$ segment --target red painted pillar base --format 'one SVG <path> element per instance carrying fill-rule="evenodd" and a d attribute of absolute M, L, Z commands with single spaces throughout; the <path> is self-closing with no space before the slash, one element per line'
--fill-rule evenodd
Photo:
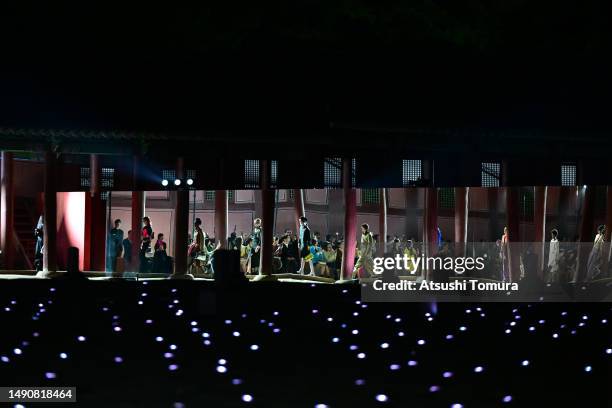
<path fill-rule="evenodd" d="M 85 229 L 84 252 L 84 269 L 90 271 L 104 271 L 106 262 L 106 235 L 107 229 L 106 206 L 106 201 L 101 200 L 101 195 L 98 191 L 97 193 L 85 194 Z"/>
<path fill-rule="evenodd" d="M 385 250 L 386 252 L 388 229 L 387 228 L 387 192 L 385 188 L 381 188 L 379 191 L 379 233 L 378 252 L 378 256 L 384 256 Z"/>
<path fill-rule="evenodd" d="M 296 232 L 300 231 L 299 230 L 299 225 L 300 227 L 299 218 L 302 216 L 306 216 L 305 212 L 304 201 L 304 189 L 294 189 L 294 204 L 295 212 Z"/>
<path fill-rule="evenodd" d="M 544 277 L 544 267 L 546 232 L 546 211 L 547 191 L 547 187 L 543 186 L 534 187 L 534 214 L 535 236 L 534 240 L 535 244 L 534 252 L 538 258 L 538 275 L 542 280 Z"/>
<path fill-rule="evenodd" d="M 140 191 L 132 191 L 131 208 L 131 234 L 129 234 L 129 239 L 131 243 L 131 257 L 129 269 L 134 272 L 138 272 L 140 265 L 140 253 L 141 237 L 142 219 L 144 215 L 144 192 Z"/>
<path fill-rule="evenodd" d="M 424 221 L 424 242 L 426 245 L 426 256 L 432 257 L 436 255 L 438 251 L 438 222 L 437 218 L 438 200 L 438 192 L 437 188 L 427 187 L 425 192 Z M 426 270 L 424 273 L 424 278 L 430 280 L 433 278 L 432 271 Z"/>
<path fill-rule="evenodd" d="M 520 225 L 519 196 L 518 188 L 514 187 L 506 187 L 507 224 L 509 237 L 509 260 L 510 282 L 518 282 L 520 279 L 520 254 L 521 250 Z"/>
<path fill-rule="evenodd" d="M 188 241 L 189 219 L 189 191 L 182 188 L 176 191 L 175 202 L 174 244 L 173 250 L 174 254 L 174 277 L 183 277 L 187 274 L 188 260 Z M 185 174 L 184 159 L 179 157 L 177 160 L 176 171 L 176 178 L 183 180 Z"/>
<path fill-rule="evenodd" d="M 455 206 L 454 229 L 455 254 L 458 256 L 464 256 L 467 242 L 467 215 L 468 197 L 469 187 L 455 187 Z"/>
<path fill-rule="evenodd" d="M 227 232 L 228 228 L 228 201 L 227 190 L 215 190 L 215 236 L 217 241 L 221 243 L 221 247 L 219 248 L 226 249 L 228 246 L 228 236 Z"/>
<path fill-rule="evenodd" d="M 578 262 L 578 267 L 573 281 L 580 282 L 584 281 L 587 275 L 587 265 L 589 254 L 591 250 L 595 235 L 594 226 L 594 201 L 595 190 L 593 186 L 586 186 L 579 189 L 579 194 L 583 195 L 581 219 L 579 233 Z"/>
<path fill-rule="evenodd" d="M 346 157 L 343 161 L 342 173 L 343 179 L 343 185 L 345 201 L 345 214 L 344 237 L 344 244 L 341 275 L 342 279 L 350 279 L 352 275 L 356 250 L 356 237 L 357 233 L 356 222 L 356 191 L 352 186 L 352 160 Z"/>
<path fill-rule="evenodd" d="M 57 160 L 54 152 L 48 151 L 45 154 L 45 159 L 44 178 L 43 182 L 44 188 L 44 209 L 43 213 L 44 225 L 44 241 L 43 264 L 43 272 L 53 272 L 57 271 L 57 198 L 57 188 L 56 184 L 57 174 Z"/>
<path fill-rule="evenodd" d="M 272 246 L 274 230 L 275 200 L 275 190 L 270 188 L 271 174 L 271 162 L 268 160 L 261 160 L 260 165 L 261 183 L 262 189 L 261 193 L 262 199 L 262 243 L 260 260 L 261 264 L 260 271 L 260 275 L 272 276 L 273 268 L 273 250 Z"/>
<path fill-rule="evenodd" d="M 14 217 L 14 179 L 13 174 L 14 164 L 13 153 L 4 151 L 2 152 L 0 189 L 1 204 L 0 239 L 5 269 L 13 269 L 15 266 L 15 259 L 16 255 L 15 246 Z"/>
<path fill-rule="evenodd" d="M 174 275 L 181 276 L 185 275 L 187 272 L 188 260 L 187 262 L 189 211 L 189 192 L 186 190 L 180 190 L 176 192 L 175 211 L 174 238 L 174 246 L 173 250 L 174 262 Z"/>

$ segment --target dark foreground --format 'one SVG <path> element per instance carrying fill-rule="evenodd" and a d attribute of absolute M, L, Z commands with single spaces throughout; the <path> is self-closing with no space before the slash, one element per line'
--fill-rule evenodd
<path fill-rule="evenodd" d="M 241 290 L 218 290 L 212 283 L 164 281 L 138 282 L 93 282 L 73 283 L 47 280 L 2 282 L 0 289 L 0 386 L 77 386 L 77 404 L 21 404 L 27 406 L 142 407 L 450 407 L 537 406 L 570 406 L 603 407 L 612 405 L 612 339 L 611 304 L 360 304 L 358 286 L 251 283 Z"/>

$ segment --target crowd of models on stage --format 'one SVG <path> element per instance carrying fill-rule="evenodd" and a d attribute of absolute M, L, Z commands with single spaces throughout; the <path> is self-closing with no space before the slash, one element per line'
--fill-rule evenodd
<path fill-rule="evenodd" d="M 273 256 L 273 273 L 297 274 L 323 277 L 336 280 L 341 279 L 340 273 L 344 249 L 343 237 L 339 233 L 327 234 L 324 240 L 319 232 L 311 232 L 307 218 L 303 216 L 298 219 L 299 229 L 297 234 L 287 228 L 281 236 L 274 236 L 272 246 Z M 576 243 L 560 242 L 558 229 L 552 229 L 546 247 L 546 262 L 542 274 L 547 283 L 563 282 L 590 281 L 606 277 L 610 258 L 610 247 L 605 243 L 606 227 L 600 224 L 589 252 L 584 279 L 578 279 L 578 252 Z M 406 237 L 388 236 L 384 251 L 380 251 L 379 237 L 371 232 L 368 224 L 361 224 L 360 237 L 357 242 L 355 257 L 351 278 L 374 278 L 374 259 L 379 253 L 391 257 L 406 255 L 410 259 L 406 271 L 394 271 L 398 275 L 425 276 L 424 270 L 415 270 L 414 260 L 424 252 L 424 244 Z M 143 217 L 140 234 L 138 272 L 145 273 L 171 274 L 173 270 L 173 259 L 168 255 L 163 233 L 154 234 L 150 217 Z M 511 243 L 508 228 L 504 226 L 503 235 L 493 245 L 483 242 L 471 244 L 471 255 L 484 257 L 487 267 L 477 276 L 507 282 L 511 280 L 510 269 L 510 251 Z M 188 256 L 188 272 L 196 277 L 213 277 L 211 261 L 216 251 L 222 246 L 221 242 L 210 237 L 205 233 L 201 218 L 196 218 L 186 251 Z M 234 230 L 227 239 L 227 248 L 240 252 L 240 269 L 246 275 L 261 274 L 260 265 L 262 245 L 262 219 L 255 218 L 252 232 L 237 234 Z M 106 265 L 107 273 L 133 272 L 131 230 L 126 236 L 121 228 L 121 219 L 116 219 L 108 234 Z M 37 271 L 42 270 L 43 246 L 43 219 L 41 215 L 34 232 L 36 240 L 34 265 Z M 451 243 L 443 240 L 439 227 L 432 256 L 455 256 Z M 520 259 L 521 278 L 525 276 L 522 253 Z"/>

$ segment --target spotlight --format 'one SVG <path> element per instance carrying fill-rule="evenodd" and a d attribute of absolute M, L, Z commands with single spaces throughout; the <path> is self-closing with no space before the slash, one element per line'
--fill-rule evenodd
<path fill-rule="evenodd" d="M 181 181 L 180 179 L 176 179 L 175 178 L 174 183 L 176 186 L 180 186 L 181 182 Z"/>
<path fill-rule="evenodd" d="M 193 179 L 189 178 L 186 180 L 186 184 L 190 186 L 193 185 L 194 182 Z"/>
<path fill-rule="evenodd" d="M 164 187 L 168 186 L 169 183 L 167 179 L 163 179 L 161 183 Z"/>

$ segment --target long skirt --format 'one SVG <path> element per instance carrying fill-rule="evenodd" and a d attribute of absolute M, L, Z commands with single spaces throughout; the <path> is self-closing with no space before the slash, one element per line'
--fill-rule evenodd
<path fill-rule="evenodd" d="M 510 281 L 510 277 L 509 262 L 508 257 L 504 257 L 502 260 L 502 274 L 501 279 L 502 277 L 502 282 L 508 282 Z"/>
<path fill-rule="evenodd" d="M 586 281 L 590 281 L 596 278 L 601 272 L 601 267 L 602 261 L 601 252 L 598 248 L 594 248 L 591 252 L 588 259 L 587 266 L 587 272 Z"/>
<path fill-rule="evenodd" d="M 363 268 L 363 277 L 368 277 L 372 276 L 373 272 L 374 264 L 373 258 L 369 256 L 360 256 L 357 261 L 354 268 L 354 271 L 358 273 L 359 269 Z"/>

